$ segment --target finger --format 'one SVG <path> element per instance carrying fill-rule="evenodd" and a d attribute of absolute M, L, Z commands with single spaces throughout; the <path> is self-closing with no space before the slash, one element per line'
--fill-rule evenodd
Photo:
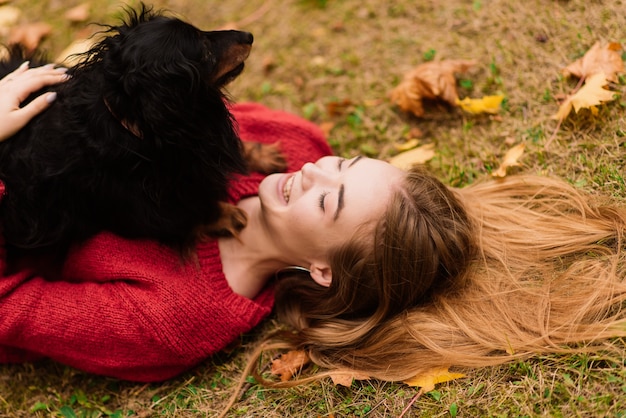
<path fill-rule="evenodd" d="M 0 83 L 6 82 L 24 73 L 28 70 L 29 65 L 29 61 L 25 61 L 15 70 L 8 74 L 0 80 Z"/>
<path fill-rule="evenodd" d="M 14 128 L 15 132 L 24 126 L 35 116 L 47 108 L 56 98 L 57 94 L 54 92 L 49 92 L 39 96 L 23 107 L 12 112 L 11 116 L 14 122 Z"/>

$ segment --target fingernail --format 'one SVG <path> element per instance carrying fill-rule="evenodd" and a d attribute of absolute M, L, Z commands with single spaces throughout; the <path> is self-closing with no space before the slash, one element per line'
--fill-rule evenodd
<path fill-rule="evenodd" d="M 46 101 L 49 103 L 53 102 L 57 97 L 57 93 L 55 92 L 50 92 L 46 97 Z"/>
<path fill-rule="evenodd" d="M 27 68 L 29 65 L 29 61 L 26 61 L 22 63 L 19 68 L 21 69 L 23 68 Z"/>

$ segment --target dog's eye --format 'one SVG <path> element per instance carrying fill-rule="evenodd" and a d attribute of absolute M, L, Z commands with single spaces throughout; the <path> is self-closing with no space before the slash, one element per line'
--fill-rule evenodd
<path fill-rule="evenodd" d="M 202 62 L 209 62 L 211 59 L 211 42 L 204 38 L 203 43 L 203 49 Z"/>

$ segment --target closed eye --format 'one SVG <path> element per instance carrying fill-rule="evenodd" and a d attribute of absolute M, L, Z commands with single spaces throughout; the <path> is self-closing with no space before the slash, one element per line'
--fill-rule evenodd
<path fill-rule="evenodd" d="M 325 197 L 330 193 L 328 192 L 324 192 L 319 196 L 319 200 L 318 204 L 321 209 L 325 212 Z"/>

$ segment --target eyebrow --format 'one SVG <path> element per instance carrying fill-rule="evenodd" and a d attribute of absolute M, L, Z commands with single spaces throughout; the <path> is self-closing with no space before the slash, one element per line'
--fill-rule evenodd
<path fill-rule="evenodd" d="M 336 221 L 338 219 L 339 215 L 345 204 L 344 200 L 344 196 L 345 188 L 343 184 L 341 184 L 338 195 L 338 199 L 337 208 L 333 217 L 333 221 Z M 362 158 L 362 156 L 357 156 L 348 166 L 349 169 L 351 167 Z M 339 170 L 341 170 L 341 167 L 344 160 L 340 160 L 339 164 L 338 165 Z"/>

